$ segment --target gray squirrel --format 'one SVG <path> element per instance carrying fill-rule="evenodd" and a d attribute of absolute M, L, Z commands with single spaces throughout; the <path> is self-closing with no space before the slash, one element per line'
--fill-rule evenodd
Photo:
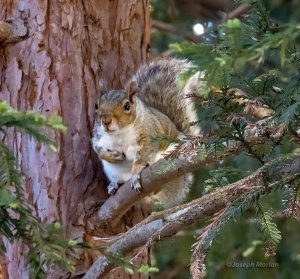
<path fill-rule="evenodd" d="M 189 93 L 196 93 L 199 88 L 199 73 L 192 76 L 181 89 L 178 84 L 182 74 L 190 68 L 191 64 L 184 60 L 172 59 L 162 59 L 140 67 L 124 89 L 103 92 L 103 88 L 96 106 L 96 115 L 92 141 L 93 147 L 103 164 L 104 171 L 109 180 L 108 193 L 113 194 L 121 184 L 130 179 L 131 187 L 137 191 L 141 190 L 140 173 L 143 168 L 154 163 L 160 159 L 170 150 L 174 149 L 174 144 L 160 142 L 154 143 L 150 142 L 151 137 L 163 135 L 174 138 L 182 138 L 185 134 L 192 135 L 199 135 L 200 129 L 197 124 L 191 125 L 191 122 L 196 122 L 197 118 L 194 105 L 190 99 L 185 96 Z M 192 174 L 187 174 L 171 180 L 161 187 L 161 190 L 156 197 L 168 207 L 173 206 L 181 202 L 185 197 L 193 180 Z"/>

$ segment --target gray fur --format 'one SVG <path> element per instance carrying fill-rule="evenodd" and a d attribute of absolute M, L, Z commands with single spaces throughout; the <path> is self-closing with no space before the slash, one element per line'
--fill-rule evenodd
<path fill-rule="evenodd" d="M 191 93 L 198 89 L 199 85 L 199 80 L 192 77 L 187 83 L 187 86 L 179 89 L 178 82 L 182 74 L 192 65 L 185 60 L 171 59 L 162 59 L 164 60 L 155 61 L 147 65 L 140 67 L 132 80 L 136 80 L 139 88 L 138 98 L 148 106 L 152 107 L 167 115 L 176 126 L 179 131 L 186 134 L 195 134 L 199 133 L 199 127 L 191 127 L 190 123 L 197 120 L 194 106 L 190 100 L 186 96 L 187 93 Z"/>

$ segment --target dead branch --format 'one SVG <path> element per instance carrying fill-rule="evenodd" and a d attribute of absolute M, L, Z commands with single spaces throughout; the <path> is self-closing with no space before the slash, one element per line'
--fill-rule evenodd
<path fill-rule="evenodd" d="M 24 22 L 20 19 L 11 19 L 4 21 L 0 21 L 0 45 L 4 45 L 8 43 L 13 43 L 18 41 L 25 37 L 27 35 L 28 31 L 24 24 Z"/>
<path fill-rule="evenodd" d="M 189 41 L 193 42 L 197 42 L 201 41 L 201 37 L 200 36 L 196 36 L 192 33 L 191 32 L 185 33 L 180 33 L 179 34 L 178 29 L 176 26 L 169 23 L 164 22 L 156 20 L 152 20 L 152 27 L 156 29 L 164 32 L 173 33 L 180 36 Z"/>
<path fill-rule="evenodd" d="M 196 19 L 202 18 L 209 19 L 220 19 L 224 13 L 227 13 L 233 10 L 236 6 L 236 4 L 231 0 L 216 0 L 212 1 L 206 0 L 174 0 L 174 3 L 177 9 L 188 16 L 189 18 Z"/>
<path fill-rule="evenodd" d="M 290 183 L 295 179 L 296 175 L 300 175 L 300 159 L 299 154 L 283 166 L 276 160 L 269 163 L 259 169 L 249 176 L 232 184 L 217 190 L 211 193 L 184 205 L 179 206 L 154 214 L 154 218 L 152 215 L 122 235 L 116 238 L 116 241 L 107 249 L 107 253 L 120 253 L 124 255 L 129 252 L 149 242 L 149 238 L 153 242 L 173 235 L 187 226 L 213 215 L 218 212 L 243 195 L 256 191 L 260 188 L 262 192 L 267 193 L 273 187 L 278 186 L 278 183 L 266 184 L 266 182 L 276 182 L 281 181 L 285 183 Z M 93 279 L 110 270 L 114 266 L 108 256 L 102 256 L 97 259 L 89 270 L 85 273 L 84 279 Z"/>
<path fill-rule="evenodd" d="M 231 11 L 227 14 L 227 18 L 230 19 L 238 18 L 242 16 L 247 13 L 250 9 L 252 7 L 248 4 L 244 4 L 239 6 L 238 7 Z"/>

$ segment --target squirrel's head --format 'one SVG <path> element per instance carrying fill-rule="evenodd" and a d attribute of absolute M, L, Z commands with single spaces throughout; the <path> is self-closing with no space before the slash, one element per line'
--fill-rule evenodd
<path fill-rule="evenodd" d="M 96 104 L 96 120 L 103 130 L 103 132 L 112 133 L 117 131 L 133 123 L 136 117 L 136 94 L 138 90 L 137 82 L 133 81 L 125 89 L 119 90 L 112 90 L 105 93 L 101 96 Z M 100 90 L 103 91 L 103 88 Z"/>

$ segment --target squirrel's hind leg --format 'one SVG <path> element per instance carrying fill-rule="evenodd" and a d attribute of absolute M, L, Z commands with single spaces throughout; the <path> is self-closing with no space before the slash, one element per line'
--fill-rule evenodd
<path fill-rule="evenodd" d="M 157 195 L 157 199 L 161 201 L 164 204 L 165 208 L 169 208 L 181 204 L 185 199 L 188 193 L 193 182 L 193 176 L 190 172 L 181 176 L 171 180 L 166 183 L 162 185 L 162 189 L 161 190 Z"/>

